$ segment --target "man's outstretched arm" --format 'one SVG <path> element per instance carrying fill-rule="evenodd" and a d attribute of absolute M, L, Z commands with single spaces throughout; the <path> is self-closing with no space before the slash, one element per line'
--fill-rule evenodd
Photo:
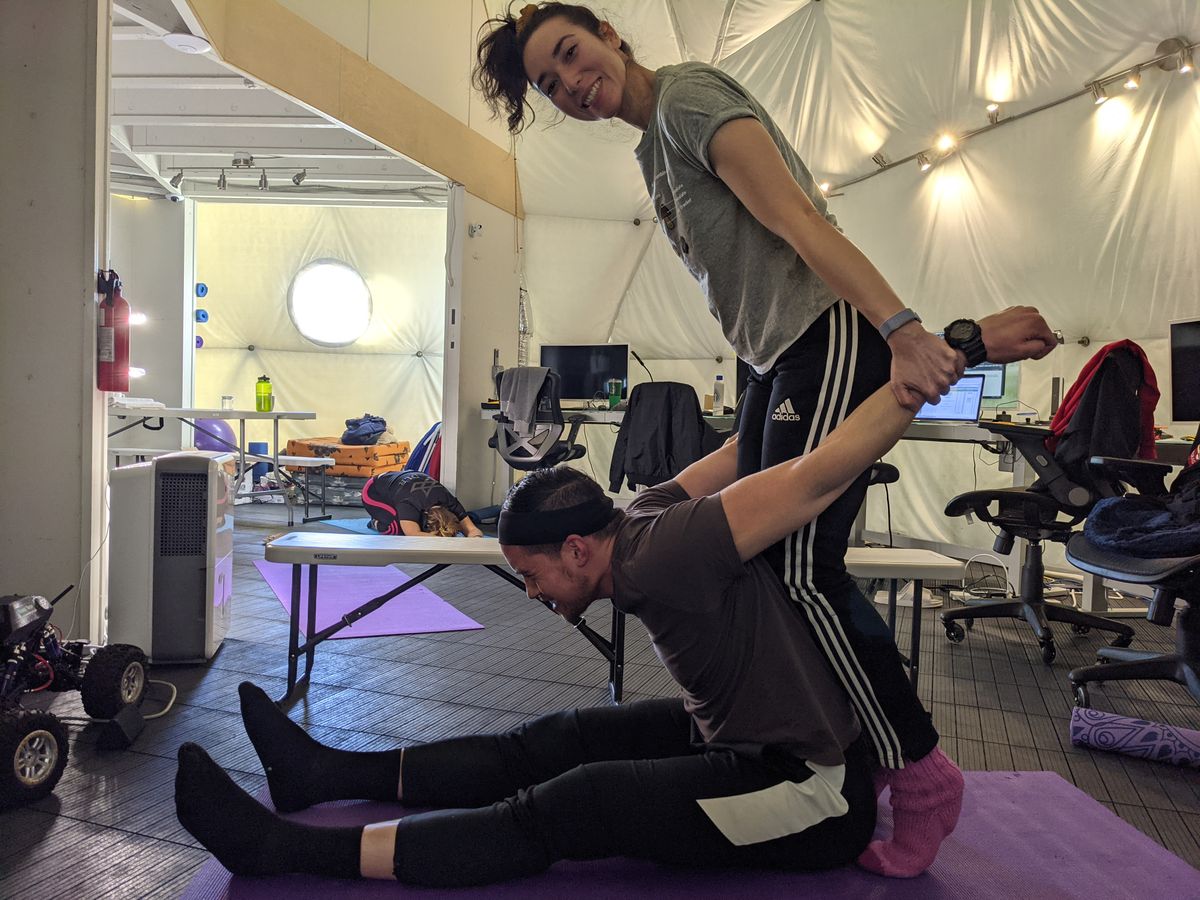
<path fill-rule="evenodd" d="M 865 401 L 813 451 L 737 481 L 719 492 L 740 558 L 748 560 L 818 516 L 868 467 L 896 444 L 912 420 L 914 413 L 900 406 L 890 388 L 885 386 Z"/>

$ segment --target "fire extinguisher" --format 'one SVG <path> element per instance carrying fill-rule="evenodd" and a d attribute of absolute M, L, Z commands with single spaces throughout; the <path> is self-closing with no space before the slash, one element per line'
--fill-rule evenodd
<path fill-rule="evenodd" d="M 121 295 L 121 282 L 117 273 L 110 270 L 99 274 L 98 290 L 103 296 L 97 307 L 98 320 L 97 337 L 97 388 L 102 391 L 125 392 L 129 390 L 130 336 L 130 305 Z"/>

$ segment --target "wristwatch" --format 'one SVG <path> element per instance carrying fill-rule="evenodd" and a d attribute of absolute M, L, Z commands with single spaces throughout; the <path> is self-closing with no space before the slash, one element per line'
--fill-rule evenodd
<path fill-rule="evenodd" d="M 987 350 L 983 341 L 981 329 L 976 321 L 968 319 L 959 319 L 950 323 L 944 330 L 944 339 L 949 346 L 964 353 L 968 367 L 979 365 L 987 360 Z"/>

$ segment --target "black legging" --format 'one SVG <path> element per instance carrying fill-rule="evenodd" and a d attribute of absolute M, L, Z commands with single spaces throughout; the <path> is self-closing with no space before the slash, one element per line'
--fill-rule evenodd
<path fill-rule="evenodd" d="M 939 737 L 903 670 L 896 645 L 882 618 L 856 587 L 843 565 L 850 531 L 866 494 L 867 471 L 836 501 L 816 519 L 765 553 L 783 579 L 789 595 L 805 612 L 815 638 L 843 685 L 882 766 L 900 768 L 903 759 L 920 760 L 936 746 Z M 769 372 L 749 375 L 739 422 L 738 477 L 742 477 L 811 451 L 866 398 L 888 382 L 891 357 L 887 344 L 865 318 L 840 300 L 781 355 Z"/>
<path fill-rule="evenodd" d="M 732 844 L 705 814 L 696 800 L 758 792 L 785 781 L 804 782 L 813 771 L 797 759 L 768 751 L 757 755 L 693 745 L 690 719 L 680 699 L 660 699 L 610 707 L 579 709 L 545 716 L 504 734 L 457 738 L 406 748 L 402 766 L 402 798 L 406 806 L 436 807 L 442 811 L 416 814 L 399 821 L 394 873 L 401 882 L 434 886 L 478 885 L 538 873 L 556 861 L 627 856 L 686 866 L 756 867 L 798 870 L 829 869 L 853 861 L 867 845 L 874 828 L 876 805 L 867 750 L 857 743 L 848 750 L 842 794 L 850 810 L 791 835 L 740 846 Z"/>

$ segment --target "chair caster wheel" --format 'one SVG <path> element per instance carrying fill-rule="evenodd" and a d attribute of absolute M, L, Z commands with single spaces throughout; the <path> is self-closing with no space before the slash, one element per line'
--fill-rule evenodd
<path fill-rule="evenodd" d="M 966 618 L 961 620 L 967 630 L 972 630 L 975 623 L 974 618 Z"/>
<path fill-rule="evenodd" d="M 1119 634 L 1110 641 L 1110 646 L 1118 648 L 1126 648 L 1130 646 L 1133 639 L 1133 635 Z"/>
<path fill-rule="evenodd" d="M 1053 642 L 1049 640 L 1041 644 L 1041 654 L 1044 663 L 1048 665 L 1052 664 L 1056 658 L 1057 653 L 1056 648 Z"/>
<path fill-rule="evenodd" d="M 1071 624 L 1071 631 L 1077 635 L 1085 635 L 1091 632 L 1091 627 L 1087 625 L 1075 624 Z"/>
<path fill-rule="evenodd" d="M 961 643 L 965 638 L 965 631 L 961 626 L 954 622 L 946 623 L 946 635 L 949 640 L 954 643 Z"/>
<path fill-rule="evenodd" d="M 1090 699 L 1088 689 L 1085 683 L 1073 684 L 1074 701 L 1076 707 L 1085 709 L 1090 708 Z"/>

